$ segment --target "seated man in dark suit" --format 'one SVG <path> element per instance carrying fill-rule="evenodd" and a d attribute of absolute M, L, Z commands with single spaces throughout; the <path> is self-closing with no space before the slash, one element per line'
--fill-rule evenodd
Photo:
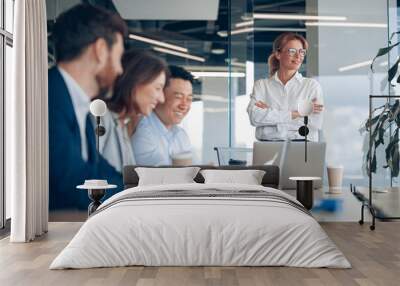
<path fill-rule="evenodd" d="M 119 16 L 103 9 L 86 4 L 80 4 L 61 14 L 56 21 L 52 32 L 55 46 L 57 65 L 49 70 L 48 84 L 49 106 L 49 141 L 50 209 L 71 208 L 87 208 L 89 201 L 86 191 L 76 191 L 76 186 L 84 183 L 84 179 L 107 179 L 110 184 L 115 184 L 122 188 L 122 177 L 101 155 L 97 163 L 93 118 L 90 119 L 89 106 L 92 99 L 105 93 L 111 88 L 117 76 L 122 73 L 121 58 L 124 50 L 123 39 L 127 32 L 126 24 Z"/>

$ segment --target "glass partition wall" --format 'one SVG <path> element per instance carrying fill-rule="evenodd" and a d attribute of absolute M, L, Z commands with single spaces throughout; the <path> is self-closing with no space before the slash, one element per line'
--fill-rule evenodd
<path fill-rule="evenodd" d="M 350 5 L 345 1 L 315 1 L 313 8 L 321 15 L 343 16 L 347 19 L 341 21 L 319 21 L 319 23 L 309 23 L 307 27 L 307 34 L 309 28 L 315 39 L 311 47 L 314 51 L 314 56 L 308 57 L 308 66 L 313 76 L 316 76 L 323 88 L 326 110 L 324 117 L 324 133 L 327 144 L 327 163 L 334 165 L 343 165 L 345 169 L 345 184 L 353 183 L 368 185 L 368 175 L 363 169 L 363 154 L 367 153 L 366 134 L 360 133 L 360 129 L 368 117 L 368 97 L 378 85 L 386 69 L 382 66 L 377 66 L 377 73 L 371 74 L 370 65 L 379 48 L 385 46 L 387 42 L 388 28 L 387 19 L 388 5 L 387 1 L 352 1 Z M 358 8 L 362 6 L 362 11 Z"/>

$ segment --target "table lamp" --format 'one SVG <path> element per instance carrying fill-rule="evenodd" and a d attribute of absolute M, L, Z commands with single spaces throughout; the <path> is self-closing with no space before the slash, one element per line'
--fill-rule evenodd
<path fill-rule="evenodd" d="M 307 135 L 309 134 L 308 121 L 308 116 L 312 113 L 313 109 L 313 105 L 312 101 L 305 99 L 304 100 L 300 100 L 298 103 L 298 112 L 300 116 L 304 117 L 304 125 L 300 127 L 298 131 L 300 135 L 305 137 L 305 162 L 307 162 Z"/>
<path fill-rule="evenodd" d="M 85 180 L 84 184 L 77 186 L 77 189 L 87 189 L 88 195 L 92 202 L 88 205 L 88 214 L 89 216 L 97 210 L 101 203 L 101 200 L 104 196 L 107 189 L 115 188 L 118 186 L 108 184 L 106 180 L 90 179 L 92 180 Z M 95 130 L 96 138 L 96 165 L 99 161 L 99 137 L 104 135 L 106 131 L 105 127 L 101 125 L 100 118 L 105 115 L 107 111 L 107 107 L 104 101 L 99 99 L 93 100 L 90 105 L 90 112 L 96 119 L 96 126 Z"/>
<path fill-rule="evenodd" d="M 104 101 L 100 99 L 95 99 L 97 100 L 92 101 L 90 105 L 90 111 L 93 116 L 95 116 L 96 120 L 96 126 L 95 130 L 96 138 L 96 151 L 97 149 L 96 156 L 96 162 L 98 162 L 99 152 L 99 137 L 104 135 L 106 131 L 105 127 L 100 124 L 100 117 L 104 116 L 105 115 L 107 111 L 107 107 Z"/>

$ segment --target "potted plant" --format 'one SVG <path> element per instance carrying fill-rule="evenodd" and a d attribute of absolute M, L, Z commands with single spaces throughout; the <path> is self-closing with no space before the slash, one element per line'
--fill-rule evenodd
<path fill-rule="evenodd" d="M 400 163 L 399 150 L 400 109 L 400 103 L 399 98 L 395 100 L 388 98 L 387 102 L 383 105 L 371 111 L 371 116 L 365 123 L 361 130 L 362 131 L 370 131 L 371 133 L 372 148 L 369 148 L 366 158 L 367 173 L 376 173 L 377 169 L 377 157 L 376 159 L 377 148 L 382 145 L 385 149 L 386 163 L 382 168 L 390 168 L 391 178 L 399 176 L 399 167 Z M 400 31 L 391 34 L 389 41 L 389 46 L 384 48 L 379 49 L 370 66 L 372 72 L 374 72 L 373 64 L 377 58 L 388 54 L 392 49 L 400 44 L 400 40 L 392 45 L 391 41 L 394 35 L 400 33 Z M 389 87 L 392 86 L 392 81 L 397 73 L 400 62 L 400 56 L 388 70 L 387 81 L 385 80 L 385 84 L 389 82 Z M 400 74 L 395 81 L 400 84 Z M 371 165 L 368 163 L 372 155 Z M 369 171 L 369 165 L 371 169 Z"/>

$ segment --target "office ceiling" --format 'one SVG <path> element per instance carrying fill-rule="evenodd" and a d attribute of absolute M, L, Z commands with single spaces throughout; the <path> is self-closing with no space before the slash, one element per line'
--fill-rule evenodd
<path fill-rule="evenodd" d="M 305 14 L 305 0 L 256 0 L 252 1 L 240 0 L 207 0 L 203 1 L 195 0 L 173 0 L 176 7 L 167 10 L 161 3 L 170 3 L 170 1 L 160 0 L 148 0 L 146 5 L 136 5 L 141 1 L 117 0 L 86 0 L 85 2 L 101 6 L 119 13 L 126 21 L 131 33 L 185 47 L 190 54 L 204 58 L 205 62 L 189 60 L 175 56 L 163 54 L 170 63 L 197 66 L 203 66 L 226 67 L 229 56 L 228 51 L 229 44 L 226 32 L 231 21 L 233 29 L 241 29 L 235 27 L 235 24 L 245 21 L 252 11 L 258 13 L 292 13 Z M 243 64 L 247 59 L 265 63 L 266 57 L 270 53 L 273 40 L 281 31 L 257 31 L 240 33 L 230 37 L 231 59 Z M 257 20 L 255 27 L 284 28 L 304 28 L 304 22 L 300 21 L 266 20 Z M 79 1 L 75 0 L 57 0 L 57 8 L 52 8 L 52 11 L 58 10 L 54 13 L 49 13 L 49 31 L 55 16 Z M 131 39 L 127 41 L 128 47 L 152 48 L 153 46 L 146 43 Z M 188 2 L 194 8 L 190 10 L 185 7 L 176 3 L 181 1 Z M 54 6 L 54 0 L 47 0 L 48 5 Z M 199 9 L 197 3 L 204 5 L 207 9 Z M 149 15 L 150 3 L 155 6 Z M 132 5 L 132 9 L 127 8 L 128 3 Z M 165 17 L 161 16 L 165 10 Z M 190 20 L 191 17 L 197 20 Z M 209 14 L 205 13 L 208 9 Z"/>

